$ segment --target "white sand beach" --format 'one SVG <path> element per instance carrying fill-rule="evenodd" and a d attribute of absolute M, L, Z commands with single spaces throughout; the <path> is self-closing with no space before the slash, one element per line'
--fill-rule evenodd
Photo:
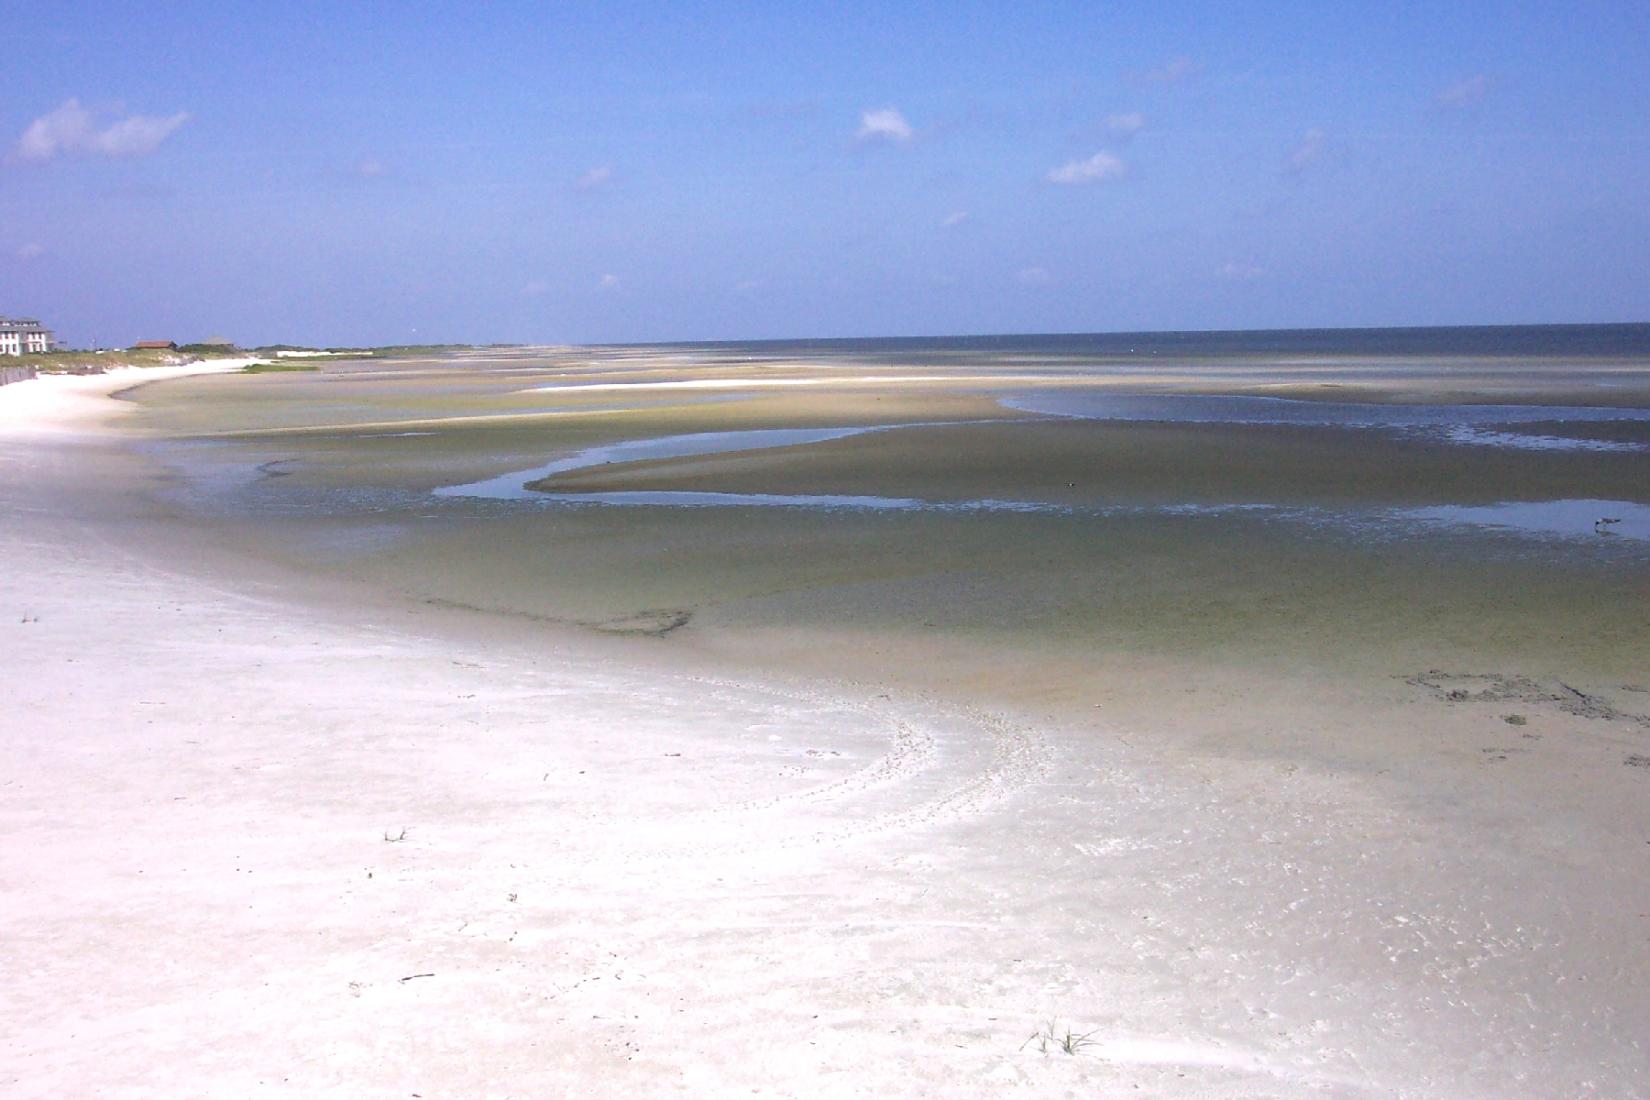
<path fill-rule="evenodd" d="M 1471 701 L 1493 669 L 1449 670 L 1424 683 L 1291 680 L 1143 657 L 1095 684 L 1092 722 L 992 712 L 881 685 L 738 675 L 698 655 L 372 596 L 198 541 L 138 491 L 159 480 L 108 394 L 181 368 L 0 386 L 0 621 L 7 693 L 0 714 L 0 1090 L 9 1096 L 720 1096 L 1625 1097 L 1650 1095 L 1649 767 L 1623 765 L 1643 744 L 1650 695 L 1619 695 L 1613 716 L 1584 715 L 1536 692 L 1513 704 Z M 1217 726 L 1239 747 L 1215 753 L 1202 725 Z"/>

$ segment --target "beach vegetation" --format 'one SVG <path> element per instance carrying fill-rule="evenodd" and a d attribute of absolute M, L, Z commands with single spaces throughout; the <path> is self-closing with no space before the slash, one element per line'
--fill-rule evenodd
<path fill-rule="evenodd" d="M 473 345 L 461 344 L 405 344 L 359 349 L 328 349 L 359 351 L 364 357 L 385 358 L 433 354 L 468 348 Z"/>
<path fill-rule="evenodd" d="M 1046 1054 L 1056 1050 L 1069 1055 L 1075 1055 L 1085 1048 L 1097 1044 L 1092 1038 L 1094 1032 L 1076 1033 L 1068 1027 L 1063 1027 L 1051 1020 L 1032 1033 L 1019 1049 L 1023 1050 L 1028 1046 L 1033 1046 L 1041 1053 Z"/>
<path fill-rule="evenodd" d="M 166 349 L 127 349 L 71 350 L 63 349 L 46 352 L 4 357 L 0 364 L 9 367 L 32 367 L 43 374 L 100 374 L 112 368 L 127 366 L 138 367 L 173 366 L 189 362 L 200 357 Z"/>
<path fill-rule="evenodd" d="M 279 361 L 255 363 L 242 368 L 240 373 L 251 374 L 297 372 L 314 372 L 320 369 L 319 364 L 308 362 Z"/>

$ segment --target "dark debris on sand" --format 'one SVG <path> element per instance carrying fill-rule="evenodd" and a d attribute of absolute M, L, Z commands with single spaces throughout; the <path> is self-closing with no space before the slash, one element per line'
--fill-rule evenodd
<path fill-rule="evenodd" d="M 1492 673 L 1455 673 L 1433 668 L 1422 674 L 1405 678 L 1407 683 L 1427 691 L 1436 698 L 1448 703 L 1518 703 L 1527 705 L 1548 704 L 1563 712 L 1585 718 L 1609 721 L 1625 721 L 1650 729 L 1650 716 L 1622 710 L 1601 697 L 1583 692 L 1557 679 L 1545 684 L 1527 676 Z"/>

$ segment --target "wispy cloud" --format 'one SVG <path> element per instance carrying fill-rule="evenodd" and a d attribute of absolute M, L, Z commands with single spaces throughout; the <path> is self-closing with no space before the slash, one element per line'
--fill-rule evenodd
<path fill-rule="evenodd" d="M 900 111 L 890 106 L 862 112 L 860 127 L 856 135 L 860 141 L 884 141 L 894 143 L 905 143 L 910 141 L 914 135 L 913 129 Z"/>
<path fill-rule="evenodd" d="M 1126 140 L 1141 130 L 1145 124 L 1144 116 L 1138 112 L 1128 112 L 1109 115 L 1105 121 L 1105 128 L 1112 135 L 1122 140 Z"/>
<path fill-rule="evenodd" d="M 1438 106 L 1453 109 L 1467 108 L 1476 105 L 1484 100 L 1492 88 L 1492 81 L 1485 74 L 1478 74 L 1447 86 L 1436 94 L 1435 101 Z"/>
<path fill-rule="evenodd" d="M 541 297 L 550 294 L 553 288 L 547 281 L 540 279 L 529 279 L 521 289 L 520 294 L 525 297 Z"/>
<path fill-rule="evenodd" d="M 16 153 L 25 160 L 48 161 L 64 155 L 135 157 L 149 154 L 190 118 L 186 111 L 166 116 L 129 115 L 102 123 L 74 97 L 52 111 L 34 120 L 19 139 Z"/>
<path fill-rule="evenodd" d="M 590 169 L 578 177 L 575 185 L 581 190 L 594 190 L 605 186 L 612 182 L 614 173 L 610 166 L 602 165 Z"/>
<path fill-rule="evenodd" d="M 1026 286 L 1041 286 L 1050 284 L 1053 280 L 1051 273 L 1046 268 L 1039 266 L 1032 266 L 1019 270 L 1015 275 L 1016 281 Z"/>
<path fill-rule="evenodd" d="M 597 283 L 598 289 L 607 290 L 617 289 L 621 284 L 621 280 L 614 274 L 608 273 L 601 276 Z"/>
<path fill-rule="evenodd" d="M 950 212 L 942 221 L 942 227 L 947 228 L 952 228 L 961 225 L 970 219 L 970 214 L 966 211 L 959 211 Z"/>
<path fill-rule="evenodd" d="M 27 262 L 38 258 L 45 254 L 44 246 L 36 242 L 23 243 L 14 253 L 17 259 Z"/>
<path fill-rule="evenodd" d="M 1307 131 L 1300 142 L 1292 150 L 1288 159 L 1288 164 L 1291 171 L 1297 173 L 1303 172 L 1324 157 L 1327 145 L 1327 137 L 1321 129 L 1314 128 Z"/>
<path fill-rule="evenodd" d="M 1099 152 L 1088 158 L 1073 161 L 1049 171 L 1046 177 L 1048 182 L 1064 185 L 1092 184 L 1122 178 L 1127 172 L 1127 165 L 1111 153 Z"/>
<path fill-rule="evenodd" d="M 1139 74 L 1141 81 L 1152 84 L 1176 84 L 1188 79 L 1200 70 L 1200 65 L 1189 57 L 1181 56 L 1172 59 L 1156 67 L 1146 70 Z"/>
<path fill-rule="evenodd" d="M 358 163 L 355 169 L 356 174 L 365 178 L 375 178 L 385 175 L 387 168 L 380 160 L 368 158 Z"/>

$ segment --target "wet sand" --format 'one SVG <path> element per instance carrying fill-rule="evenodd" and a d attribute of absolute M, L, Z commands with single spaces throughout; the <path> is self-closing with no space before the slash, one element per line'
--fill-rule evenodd
<path fill-rule="evenodd" d="M 429 489 L 539 465 L 555 453 L 670 432 L 988 418 L 1005 421 L 584 473 L 569 488 L 909 494 L 938 500 L 1000 490 L 1072 506 L 1160 503 L 1178 483 L 1214 502 L 1271 485 L 1324 508 L 1496 499 L 1508 484 L 1643 499 L 1631 455 L 1418 454 L 1397 444 L 1349 473 L 1332 437 L 1034 424 L 976 391 L 845 384 L 731 402 L 632 401 L 506 396 L 439 362 L 440 382 L 399 391 L 354 365 L 326 375 L 187 379 L 133 393 L 117 434 L 5 439 L 4 623 L 21 690 L 0 731 L 15 766 L 5 810 L 10 1039 L 1 1071 L 21 1096 L 77 1092 L 510 1093 L 1034 1094 L 1539 1096 L 1644 1094 L 1650 1006 L 1642 805 L 1650 772 L 1644 559 L 1626 542 L 1550 545 L 1468 530 L 1394 545 L 1339 528 L 1233 515 L 867 515 L 772 509 L 513 508 L 507 501 L 434 504 Z M 1090 1037 L 1075 1056 L 1024 1041 L 1049 1023 Z"/>

